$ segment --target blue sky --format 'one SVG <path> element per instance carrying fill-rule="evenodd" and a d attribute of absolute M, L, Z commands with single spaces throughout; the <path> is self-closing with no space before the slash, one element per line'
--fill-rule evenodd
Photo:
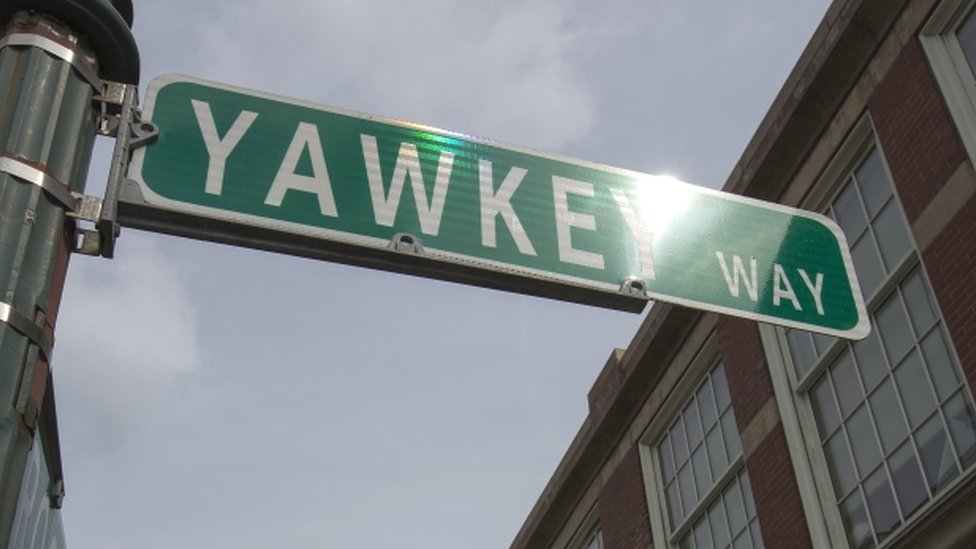
<path fill-rule="evenodd" d="M 67 493 L 63 511 L 67 541 L 73 549 L 230 547 L 493 548 L 508 547 L 588 412 L 585 395 L 613 348 L 627 346 L 644 316 L 146 233 L 126 229 L 113 260 L 73 257 L 58 327 L 54 369 Z M 755 0 L 741 2 L 665 1 L 462 2 L 175 0 L 135 3 L 134 32 L 142 52 L 142 87 L 161 73 L 181 73 L 256 90 L 437 126 L 498 141 L 720 188 L 827 8 L 827 1 Z M 102 193 L 111 143 L 103 139 L 96 148 L 88 193 Z"/>

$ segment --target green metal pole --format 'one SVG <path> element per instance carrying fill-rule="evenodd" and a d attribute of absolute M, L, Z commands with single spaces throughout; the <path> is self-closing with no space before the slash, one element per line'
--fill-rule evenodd
<path fill-rule="evenodd" d="M 74 248 L 74 221 L 68 216 L 77 206 L 73 193 L 83 193 L 100 111 L 93 99 L 104 92 L 104 80 L 134 84 L 138 81 L 138 52 L 129 29 L 132 13 L 130 0 L 4 0 L 0 10 L 0 223 L 0 548 L 34 547 L 37 537 L 12 539 L 16 521 L 26 513 L 21 495 L 22 480 L 40 416 L 54 420 L 49 367 L 53 348 L 54 324 L 70 251 Z M 48 489 L 53 506 L 60 506 L 58 495 Z"/>

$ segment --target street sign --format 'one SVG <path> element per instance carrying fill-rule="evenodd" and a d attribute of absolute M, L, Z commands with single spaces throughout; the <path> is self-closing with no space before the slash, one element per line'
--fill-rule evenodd
<path fill-rule="evenodd" d="M 651 299 L 844 337 L 862 338 L 870 327 L 843 234 L 833 222 L 821 215 L 634 172 L 503 145 L 454 132 L 289 99 L 182 76 L 168 75 L 154 79 L 148 86 L 143 117 L 159 126 L 159 140 L 135 153 L 119 207 L 119 221 L 124 225 L 638 312 Z"/>

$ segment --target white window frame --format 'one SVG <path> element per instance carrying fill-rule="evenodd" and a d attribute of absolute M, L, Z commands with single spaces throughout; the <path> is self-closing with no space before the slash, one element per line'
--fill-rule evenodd
<path fill-rule="evenodd" d="M 682 520 L 680 525 L 672 531 L 670 524 L 661 464 L 657 449 L 672 424 L 721 359 L 716 335 L 714 331 L 707 339 L 658 411 L 641 438 L 639 450 L 652 533 L 653 546 L 657 548 L 677 548 L 680 541 L 708 510 L 709 506 L 731 482 L 733 478 L 745 470 L 744 453 L 740 454 L 715 481 L 707 493 L 702 496 L 696 505 Z"/>
<path fill-rule="evenodd" d="M 789 449 L 794 467 L 804 509 L 814 546 L 848 547 L 847 533 L 834 495 L 831 476 L 822 446 L 809 392 L 814 383 L 845 349 L 846 341 L 835 341 L 816 363 L 798 380 L 784 327 L 760 324 L 760 332 Z M 869 116 L 863 115 L 804 201 L 803 208 L 823 212 L 848 184 L 850 175 L 872 147 L 877 149 L 890 182 L 894 181 Z M 867 310 L 873 314 L 906 279 L 909 273 L 916 269 L 928 280 L 917 241 L 902 207 L 898 207 L 908 232 L 909 252 L 890 272 L 878 288 L 864 298 Z M 974 470 L 964 470 L 950 485 L 941 489 L 939 497 L 926 502 L 919 510 L 901 524 L 878 547 L 889 547 L 926 516 L 958 487 L 974 474 Z M 953 360 L 958 367 L 960 363 L 947 328 L 944 333 Z M 972 390 L 960 369 L 957 373 L 963 377 L 963 389 L 972 401 Z M 901 206 L 900 196 L 893 187 L 893 199 Z M 976 6 L 976 0 L 968 0 L 968 7 Z M 938 311 L 944 327 L 945 319 Z"/>
<path fill-rule="evenodd" d="M 934 10 L 932 15 L 923 27 L 919 37 L 932 69 L 971 162 L 976 166 L 976 78 L 969 66 L 957 39 L 955 33 L 971 10 L 976 9 L 976 0 L 945 0 Z"/>
<path fill-rule="evenodd" d="M 602 528 L 599 522 L 598 511 L 599 502 L 595 502 L 589 510 L 577 530 L 568 543 L 567 547 L 574 549 L 588 549 L 591 542 L 598 533 L 602 536 Z"/>
<path fill-rule="evenodd" d="M 583 549 L 605 549 L 605 542 L 603 536 L 602 529 L 598 526 L 593 529 L 587 537 L 583 545 Z"/>

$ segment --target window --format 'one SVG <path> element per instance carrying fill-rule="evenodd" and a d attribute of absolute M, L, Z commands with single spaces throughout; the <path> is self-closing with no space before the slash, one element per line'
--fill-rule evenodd
<path fill-rule="evenodd" d="M 575 549 L 605 549 L 604 538 L 602 529 L 599 523 L 598 506 L 595 502 L 588 511 L 570 540 L 564 547 Z"/>
<path fill-rule="evenodd" d="M 684 548 L 763 547 L 748 477 L 745 470 L 740 441 L 726 381 L 724 365 L 719 361 L 692 395 L 653 449 L 655 461 L 659 466 L 661 492 L 671 544 Z"/>
<path fill-rule="evenodd" d="M 846 237 L 873 324 L 869 337 L 854 343 L 792 329 L 784 333 L 794 385 L 807 403 L 815 438 L 830 478 L 825 480 L 840 516 L 844 535 L 851 547 L 873 547 L 883 544 L 896 530 L 937 498 L 976 461 L 976 418 L 971 397 L 954 356 L 941 316 L 878 149 L 871 147 L 856 162 L 838 196 L 827 206 L 827 214 L 838 222 Z"/>
<path fill-rule="evenodd" d="M 976 17 L 973 16 L 973 12 L 969 13 L 955 33 L 963 54 L 972 73 L 976 74 Z"/>
<path fill-rule="evenodd" d="M 976 161 L 976 13 L 974 0 L 943 0 L 923 29 L 920 38 L 931 64 L 933 72 L 946 100 L 950 112 L 957 125 L 962 140 L 971 160 Z"/>
<path fill-rule="evenodd" d="M 587 543 L 582 547 L 585 549 L 604 549 L 603 537 L 602 530 L 597 529 L 592 535 Z"/>

